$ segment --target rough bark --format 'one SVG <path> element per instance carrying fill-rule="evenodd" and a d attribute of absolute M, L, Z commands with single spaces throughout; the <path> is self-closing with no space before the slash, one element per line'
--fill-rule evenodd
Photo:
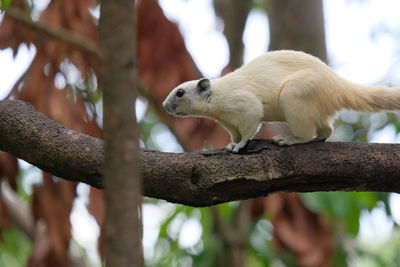
<path fill-rule="evenodd" d="M 141 169 L 144 191 L 144 195 L 169 201 L 194 206 L 207 206 L 224 202 L 266 195 L 275 192 L 349 191 L 400 192 L 399 174 L 400 170 L 400 144 L 333 143 L 316 143 L 286 147 L 279 147 L 266 140 L 252 140 L 242 154 L 232 154 L 222 150 L 218 150 L 189 153 L 166 153 L 144 149 L 140 150 Z M 103 188 L 103 141 L 66 128 L 37 112 L 29 104 L 19 101 L 7 100 L 0 102 L 0 149 L 15 155 L 46 171 L 69 180 L 83 182 L 99 188 Z"/>
<path fill-rule="evenodd" d="M 139 131 L 135 114 L 135 101 L 137 93 L 137 65 L 135 52 L 135 30 L 136 26 L 134 9 L 135 1 L 129 0 L 102 0 L 100 9 L 99 32 L 102 56 L 100 78 L 100 86 L 103 91 L 103 129 L 105 144 L 104 179 L 106 207 L 105 214 L 105 259 L 107 267 L 128 266 L 142 266 L 141 226 L 139 218 L 139 211 L 141 195 L 141 187 L 138 146 Z"/>

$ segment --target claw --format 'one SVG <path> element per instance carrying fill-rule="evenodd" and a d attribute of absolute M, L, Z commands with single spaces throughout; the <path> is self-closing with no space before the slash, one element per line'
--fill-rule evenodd
<path fill-rule="evenodd" d="M 240 149 L 244 148 L 247 144 L 249 140 L 243 140 L 238 143 L 236 144 L 235 145 L 232 151 L 234 153 L 238 153 Z"/>
<path fill-rule="evenodd" d="M 235 147 L 235 143 L 229 143 L 226 147 L 225 149 L 230 152 L 232 152 Z"/>
<path fill-rule="evenodd" d="M 272 141 L 276 144 L 280 146 L 282 146 L 286 145 L 285 138 L 285 137 L 281 135 L 277 135 L 277 136 L 272 137 Z"/>

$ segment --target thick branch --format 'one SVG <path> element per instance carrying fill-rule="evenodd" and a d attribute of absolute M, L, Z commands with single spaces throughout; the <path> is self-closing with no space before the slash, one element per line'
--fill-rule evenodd
<path fill-rule="evenodd" d="M 338 143 L 318 143 L 286 147 L 277 147 L 267 140 L 255 140 L 250 142 L 244 154 L 231 154 L 221 150 L 192 153 L 168 153 L 146 150 L 141 150 L 142 175 L 145 195 L 170 201 L 195 206 L 205 206 L 230 201 L 260 196 L 279 191 L 290 192 L 333 191 L 341 190 L 350 191 L 375 191 L 400 192 L 400 145 L 390 144 Z M 103 149 L 103 141 L 66 128 L 50 120 L 24 102 L 12 100 L 0 101 L 0 148 L 49 172 L 69 180 L 83 182 L 99 188 L 103 187 L 102 179 Z"/>

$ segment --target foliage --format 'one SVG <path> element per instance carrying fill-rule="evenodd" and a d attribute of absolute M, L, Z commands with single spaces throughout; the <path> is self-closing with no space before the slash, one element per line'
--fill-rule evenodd
<path fill-rule="evenodd" d="M 32 246 L 32 244 L 28 238 L 26 237 L 24 233 L 20 231 L 17 227 L 13 226 L 2 234 L 2 238 L 0 244 L 0 266 L 5 266 L 14 267 L 25 266 L 28 260 Z"/>
<path fill-rule="evenodd" d="M 4 10 L 11 4 L 11 0 L 0 0 L 0 10 Z"/>
<path fill-rule="evenodd" d="M 377 193 L 365 192 L 316 192 L 314 193 L 310 193 L 302 194 L 302 198 L 304 202 L 309 208 L 315 212 L 324 214 L 328 217 L 330 221 L 335 221 L 342 224 L 338 227 L 343 227 L 343 230 L 353 236 L 357 235 L 359 228 L 359 224 L 360 214 L 363 209 L 371 210 L 373 208 L 377 205 L 378 195 Z M 384 198 L 387 199 L 387 194 Z"/>
<path fill-rule="evenodd" d="M 377 248 L 373 249 L 359 242 L 359 230 L 360 214 L 362 210 L 370 210 L 376 207 L 378 201 L 387 201 L 388 194 L 344 192 L 333 192 L 331 193 L 309 193 L 302 196 L 305 201 L 313 210 L 321 212 L 327 216 L 330 222 L 334 224 L 337 232 L 337 249 L 334 256 L 332 266 L 395 266 L 399 256 L 395 249 L 399 244 L 399 227 L 395 226 L 390 238 Z M 213 228 L 212 216 L 209 208 L 193 208 L 180 205 L 176 205 L 173 212 L 162 221 L 156 244 L 150 258 L 146 258 L 146 266 L 181 266 L 185 263 L 190 262 L 190 266 L 223 266 L 223 253 L 224 249 Z M 264 266 L 298 266 L 293 254 L 288 251 L 277 252 L 273 239 L 273 226 L 267 218 L 264 217 L 253 222 L 250 228 L 248 245 L 246 249 L 247 253 L 247 266 L 253 267 Z M 194 219 L 200 223 L 202 235 L 200 239 L 189 247 L 185 247 L 180 239 L 182 234 L 186 234 L 185 223 Z M 228 203 L 220 205 L 224 219 L 230 221 L 236 205 Z M 159 204 L 152 201 L 153 206 Z M 374 242 L 370 240 L 366 242 Z"/>

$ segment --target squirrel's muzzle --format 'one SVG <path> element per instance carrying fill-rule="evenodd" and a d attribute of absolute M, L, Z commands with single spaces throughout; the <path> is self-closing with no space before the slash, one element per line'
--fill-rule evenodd
<path fill-rule="evenodd" d="M 176 104 L 172 104 L 172 103 L 166 100 L 166 101 L 163 102 L 163 106 L 168 113 L 171 114 L 175 114 Z"/>

